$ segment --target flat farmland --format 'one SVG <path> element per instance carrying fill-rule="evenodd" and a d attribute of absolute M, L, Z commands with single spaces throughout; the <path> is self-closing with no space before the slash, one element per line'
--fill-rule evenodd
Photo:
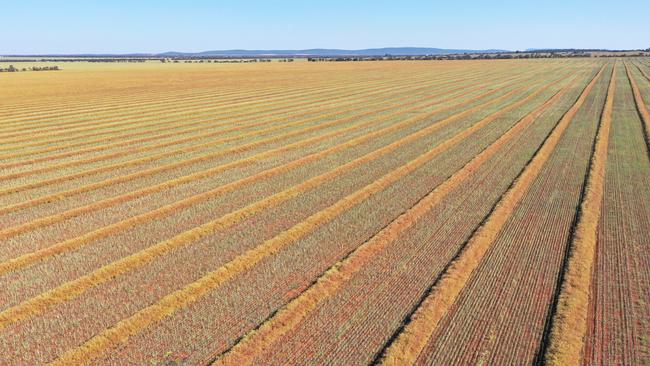
<path fill-rule="evenodd" d="M 60 71 L 5 73 L 0 78 L 0 365 L 71 364 L 114 365 L 291 365 L 650 364 L 650 61 L 632 57 L 513 60 L 318 62 L 221 64 L 144 62 L 135 64 L 62 63 Z"/>

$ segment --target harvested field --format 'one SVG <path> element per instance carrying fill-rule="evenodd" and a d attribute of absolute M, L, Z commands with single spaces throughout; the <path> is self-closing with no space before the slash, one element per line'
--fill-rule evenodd
<path fill-rule="evenodd" d="M 604 59 L 421 61 L 319 63 L 86 65 L 82 62 L 55 73 L 14 73 L 0 75 L 5 94 L 0 109 L 0 349 L 0 365 L 67 364 L 363 365 L 370 364 L 650 364 L 650 67 L 642 59 Z"/>

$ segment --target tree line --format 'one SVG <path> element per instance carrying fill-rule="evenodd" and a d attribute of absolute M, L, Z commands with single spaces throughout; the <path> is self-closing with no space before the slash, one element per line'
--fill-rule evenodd
<path fill-rule="evenodd" d="M 650 56 L 641 52 L 630 54 L 594 54 L 587 52 L 552 52 L 519 52 L 491 54 L 460 54 L 438 55 L 404 56 L 389 55 L 381 56 L 347 57 L 312 57 L 308 58 L 308 62 L 343 62 L 366 61 L 380 61 L 403 60 L 470 60 L 513 59 L 527 59 L 550 58 L 578 58 L 601 57 L 631 57 Z"/>
<path fill-rule="evenodd" d="M 35 66 L 23 68 L 17 68 L 12 65 L 10 65 L 6 68 L 0 68 L 0 72 L 5 72 L 38 71 L 57 71 L 61 69 L 57 66 Z"/>

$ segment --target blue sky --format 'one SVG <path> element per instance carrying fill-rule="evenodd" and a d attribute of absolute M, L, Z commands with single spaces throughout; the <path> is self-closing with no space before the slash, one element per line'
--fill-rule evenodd
<path fill-rule="evenodd" d="M 494 48 L 520 50 L 528 48 L 600 48 L 621 49 L 650 47 L 649 0 L 607 1 L 596 0 L 502 1 L 480 1 L 348 0 L 299 1 L 259 0 L 240 1 L 230 0 L 143 1 L 111 0 L 70 0 L 58 1 L 10 0 L 0 5 L 0 23 L 4 31 L 0 43 L 0 54 L 69 53 L 113 53 L 216 50 L 237 48 L 254 49 L 346 48 L 351 49 L 398 46 L 481 49 Z"/>

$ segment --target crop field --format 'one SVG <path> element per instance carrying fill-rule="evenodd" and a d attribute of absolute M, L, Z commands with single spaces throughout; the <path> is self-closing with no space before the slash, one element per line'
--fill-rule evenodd
<path fill-rule="evenodd" d="M 234 64 L 110 64 L 62 63 L 59 71 L 2 73 L 0 84 L 0 365 L 73 364 L 109 365 L 405 365 L 650 364 L 650 60 L 629 57 L 576 59 L 264 63 Z"/>

